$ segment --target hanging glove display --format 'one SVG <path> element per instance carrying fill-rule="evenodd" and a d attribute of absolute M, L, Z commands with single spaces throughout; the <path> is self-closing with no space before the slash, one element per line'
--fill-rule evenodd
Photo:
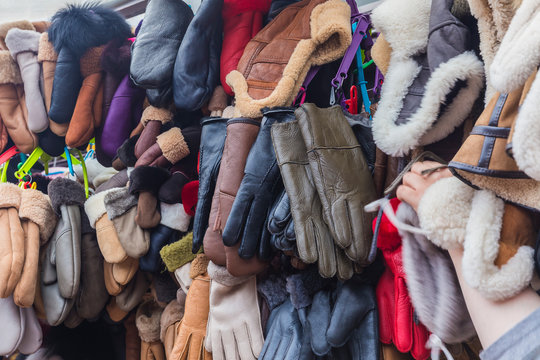
<path fill-rule="evenodd" d="M 208 266 L 208 274 L 211 280 L 210 289 L 210 311 L 208 317 L 207 335 L 205 341 L 205 349 L 211 353 L 214 360 L 234 358 L 242 360 L 257 359 L 264 342 L 257 296 L 256 277 L 252 276 L 238 277 L 232 276 L 225 267 L 219 266 L 210 262 Z"/>

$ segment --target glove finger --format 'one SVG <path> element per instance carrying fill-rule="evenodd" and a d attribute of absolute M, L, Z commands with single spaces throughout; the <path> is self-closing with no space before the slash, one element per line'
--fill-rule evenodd
<path fill-rule="evenodd" d="M 237 345 L 233 331 L 223 331 L 225 332 L 221 332 L 221 338 L 223 346 L 223 351 L 225 356 L 224 359 L 229 360 L 234 360 L 238 359 L 238 354 Z"/>
<path fill-rule="evenodd" d="M 262 238 L 264 223 L 266 216 L 262 215 L 260 211 L 260 205 L 254 202 L 250 202 L 245 215 L 245 223 L 242 237 L 241 238 L 241 244 L 238 251 L 241 258 L 246 259 L 252 258 L 258 251 L 261 238 Z"/>
<path fill-rule="evenodd" d="M 269 260 L 271 257 L 272 253 L 271 238 L 272 236 L 268 229 L 266 221 L 263 227 L 260 242 L 258 255 L 259 259 L 264 260 Z"/>
<path fill-rule="evenodd" d="M 356 255 L 353 259 L 360 263 L 362 265 L 366 265 L 370 262 L 368 260 L 371 250 L 372 240 L 372 229 L 371 224 L 373 217 L 369 214 L 364 212 L 363 207 L 365 206 L 360 202 L 347 202 L 348 213 L 351 214 L 352 242 L 351 247 L 355 248 L 354 252 Z"/>
<path fill-rule="evenodd" d="M 347 257 L 343 249 L 336 246 L 333 248 L 335 249 L 337 265 L 337 276 L 339 280 L 344 281 L 349 279 L 353 276 L 354 272 L 353 262 Z"/>
<path fill-rule="evenodd" d="M 311 223 L 314 229 L 313 234 L 315 240 L 318 256 L 318 267 L 320 275 L 326 278 L 331 278 L 336 274 L 337 268 L 337 262 L 334 243 L 330 233 L 326 228 L 321 226 L 315 229 L 315 223 Z"/>
<path fill-rule="evenodd" d="M 395 278 L 395 305 L 396 311 L 395 315 L 394 342 L 397 349 L 402 352 L 408 352 L 412 349 L 413 335 L 412 331 L 413 323 L 413 312 L 404 279 L 400 278 Z"/>
<path fill-rule="evenodd" d="M 377 306 L 379 314 L 379 323 L 380 339 L 383 344 L 390 344 L 392 341 L 394 330 L 395 304 L 395 298 L 393 280 L 393 276 L 388 268 L 383 274 L 379 280 L 376 290 Z"/>
<path fill-rule="evenodd" d="M 232 207 L 227 219 L 221 219 L 226 221 L 222 235 L 224 244 L 227 246 L 232 246 L 236 244 L 241 240 L 241 237 L 244 232 L 243 230 L 251 210 L 253 199 L 246 193 L 239 192 L 233 202 Z"/>
<path fill-rule="evenodd" d="M 157 167 L 168 168 L 172 166 L 172 164 L 162 155 L 152 161 L 152 162 L 148 165 Z"/>
<path fill-rule="evenodd" d="M 335 237 L 335 242 L 341 247 L 348 250 L 348 249 L 352 244 L 352 232 L 351 223 L 352 219 L 346 199 L 339 199 L 331 205 L 331 212 L 332 220 L 329 224 L 330 229 L 334 231 L 333 232 Z M 351 254 L 347 253 L 350 257 L 354 260 L 357 254 L 353 252 Z M 334 221 L 340 221 L 339 224 Z M 353 247 L 352 251 L 356 250 Z"/>
<path fill-rule="evenodd" d="M 411 353 L 417 360 L 425 360 L 429 358 L 430 354 L 430 350 L 427 349 L 425 345 L 429 338 L 429 333 L 427 329 L 421 324 L 413 324 L 413 342 L 412 346 Z"/>
<path fill-rule="evenodd" d="M 268 226 L 268 230 L 273 234 L 278 234 L 283 232 L 289 221 L 291 216 L 290 211 L 290 205 L 289 198 L 286 191 L 284 189 L 275 203 L 272 209 L 269 217 Z"/>
<path fill-rule="evenodd" d="M 306 263 L 312 263 L 316 262 L 318 257 L 317 244 L 317 237 L 314 223 L 313 218 L 308 217 L 305 222 L 297 221 L 295 219 L 294 227 L 296 238 L 296 243 L 298 251 L 299 256 L 302 261 Z"/>
<path fill-rule="evenodd" d="M 272 327 L 269 332 L 268 336 L 265 340 L 261 353 L 259 357 L 260 360 L 272 360 L 277 359 L 277 350 L 280 345 L 281 340 L 281 336 L 277 335 L 278 336 L 274 335 L 274 328 Z"/>
<path fill-rule="evenodd" d="M 248 328 L 248 324 L 244 324 L 239 328 L 234 330 L 234 336 L 236 345 L 237 343 L 239 357 L 236 358 L 243 360 L 256 360 L 261 350 L 262 346 L 262 339 L 252 339 L 249 333 Z M 254 342 L 252 345 L 252 341 Z"/>
<path fill-rule="evenodd" d="M 356 359 L 366 359 L 378 353 L 379 349 L 378 331 L 377 324 L 377 311 L 373 308 L 366 316 L 358 328 L 354 330 L 348 344 L 349 351 L 351 352 L 351 358 Z"/>
<path fill-rule="evenodd" d="M 326 332 L 330 323 L 330 308 L 330 291 L 323 290 L 314 295 L 310 312 L 308 316 L 308 320 L 310 333 L 311 346 L 314 353 L 319 356 L 324 356 L 331 350 L 331 346 L 328 342 L 326 336 Z"/>

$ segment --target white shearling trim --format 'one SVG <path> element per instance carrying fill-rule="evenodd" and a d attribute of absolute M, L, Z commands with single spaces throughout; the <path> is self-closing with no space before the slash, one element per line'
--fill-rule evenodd
<path fill-rule="evenodd" d="M 190 277 L 191 263 L 192 262 L 188 262 L 174 271 L 174 274 L 176 279 L 180 285 L 181 289 L 187 294 L 192 282 L 192 278 Z"/>
<path fill-rule="evenodd" d="M 113 190 L 118 190 L 114 188 L 96 194 L 89 197 L 86 201 L 84 205 L 85 211 L 89 219 L 90 225 L 95 229 L 95 223 L 106 213 L 106 209 L 104 201 L 106 194 Z"/>
<path fill-rule="evenodd" d="M 421 199 L 417 210 L 420 226 L 423 229 L 428 233 L 427 237 L 437 246 L 447 250 L 462 246 L 465 238 L 467 222 L 471 208 L 471 199 L 473 198 L 475 190 L 455 177 L 451 177 L 441 179 L 428 188 Z"/>
<path fill-rule="evenodd" d="M 191 220 L 191 216 L 186 213 L 184 209 L 183 204 L 179 203 L 175 204 L 169 204 L 162 202 L 160 206 L 161 212 L 161 224 L 180 231 L 183 232 L 187 232 Z"/>
<path fill-rule="evenodd" d="M 427 0 L 411 0 L 407 1 L 399 0 L 386 0 L 372 12 L 371 19 L 376 29 L 384 34 L 385 39 L 389 42 L 392 48 L 392 55 L 401 58 L 406 58 L 415 55 L 426 48 L 428 42 L 429 28 L 429 19 L 431 8 L 431 1 Z M 407 18 L 407 21 L 402 20 Z"/>
<path fill-rule="evenodd" d="M 490 67 L 491 82 L 495 89 L 506 94 L 518 88 L 525 83 L 527 79 L 537 68 L 540 63 L 540 0 L 524 0 L 514 16 L 497 52 Z"/>
<path fill-rule="evenodd" d="M 512 148 L 513 156 L 520 170 L 524 171 L 526 174 L 536 180 L 540 180 L 540 107 L 538 106 L 540 99 L 540 77 L 537 75 L 525 99 L 520 108 L 515 124 L 514 132 L 512 140 Z"/>
<path fill-rule="evenodd" d="M 502 227 L 502 221 L 504 213 L 504 201 L 499 199 L 490 191 L 483 190 L 477 192 L 472 201 L 472 207 L 467 228 L 462 265 L 464 278 L 470 286 L 476 289 L 487 299 L 498 301 L 512 297 L 528 285 L 531 281 L 534 267 L 533 260 L 534 250 L 528 246 L 521 246 L 513 257 L 499 269 L 494 262 L 498 254 L 500 234 Z"/>
<path fill-rule="evenodd" d="M 392 55 L 389 68 L 382 89 L 381 99 L 373 119 L 373 137 L 378 147 L 387 154 L 393 156 L 402 156 L 407 154 L 414 148 L 436 142 L 449 135 L 469 114 L 483 86 L 483 65 L 472 51 L 468 51 L 451 59 L 437 67 L 432 73 L 426 85 L 421 104 L 416 113 L 409 117 L 406 123 L 397 126 L 396 121 L 403 106 L 403 101 L 414 79 L 420 71 L 420 66 L 412 59 L 397 59 Z M 458 80 L 466 81 L 466 86 L 460 90 L 442 115 L 439 114 L 441 106 L 454 87 Z"/>

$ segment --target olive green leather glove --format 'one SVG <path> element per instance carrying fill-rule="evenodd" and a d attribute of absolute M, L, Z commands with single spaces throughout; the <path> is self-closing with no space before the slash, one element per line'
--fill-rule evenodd
<path fill-rule="evenodd" d="M 376 199 L 375 189 L 367 163 L 357 140 L 340 107 L 334 106 L 330 108 L 322 109 L 313 104 L 303 104 L 295 112 L 306 147 L 314 182 L 322 204 L 324 219 L 335 241 L 345 252 L 349 258 L 361 265 L 367 265 L 372 239 L 371 226 L 372 216 L 364 211 L 364 206 Z"/>
<path fill-rule="evenodd" d="M 271 133 L 276 156 L 285 188 L 290 199 L 290 208 L 293 219 L 296 236 L 296 245 L 300 259 L 306 263 L 318 262 L 319 273 L 324 277 L 332 277 L 337 274 L 340 279 L 345 280 L 350 278 L 353 273 L 352 263 L 340 248 L 335 245 L 331 234 L 323 219 L 322 206 L 314 184 L 305 144 L 303 140 L 298 121 L 294 121 L 286 123 L 277 123 L 272 126 Z"/>

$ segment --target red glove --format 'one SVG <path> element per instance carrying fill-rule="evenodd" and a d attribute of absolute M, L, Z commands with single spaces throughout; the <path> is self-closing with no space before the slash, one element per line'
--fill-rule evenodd
<path fill-rule="evenodd" d="M 377 286 L 376 293 L 379 312 L 379 322 L 380 342 L 387 344 L 393 343 L 400 352 L 410 352 L 413 357 L 418 360 L 425 360 L 429 358 L 430 352 L 425 346 L 429 336 L 429 332 L 424 325 L 414 320 L 414 311 L 408 293 L 402 259 L 402 244 L 398 231 L 383 213 L 381 220 L 377 242 L 377 246 L 382 251 L 387 267 Z M 401 201 L 393 198 L 390 202 L 395 212 Z M 375 229 L 376 218 L 372 224 Z"/>
<path fill-rule="evenodd" d="M 269 11 L 271 0 L 225 0 L 223 6 L 222 14 L 223 18 L 223 32 L 224 32 L 221 56 L 220 75 L 222 85 L 226 93 L 232 96 L 234 93 L 225 80 L 228 73 L 236 69 L 239 61 L 243 54 L 245 46 L 263 27 L 263 17 Z"/>

